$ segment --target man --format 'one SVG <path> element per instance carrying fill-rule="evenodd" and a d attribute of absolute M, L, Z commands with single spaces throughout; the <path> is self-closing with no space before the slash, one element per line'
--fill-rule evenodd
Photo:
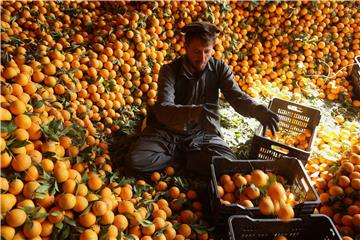
<path fill-rule="evenodd" d="M 213 48 L 219 29 L 214 25 L 204 22 L 197 22 L 186 25 L 182 30 L 185 34 L 185 43 L 186 55 L 161 68 L 158 81 L 159 86 L 156 105 L 149 111 L 148 124 L 137 141 L 133 145 L 128 155 L 127 166 L 136 171 L 147 173 L 162 169 L 169 165 L 177 165 L 184 164 L 187 169 L 206 176 L 210 176 L 210 164 L 213 156 L 223 156 L 235 160 L 235 156 L 221 137 L 220 128 L 220 117 L 218 113 L 218 103 L 219 89 L 226 99 L 237 112 L 247 117 L 254 117 L 265 127 L 270 128 L 273 132 L 277 129 L 278 117 L 264 106 L 258 104 L 247 95 L 241 91 L 237 83 L 233 80 L 234 76 L 228 66 L 223 60 L 212 58 Z"/>

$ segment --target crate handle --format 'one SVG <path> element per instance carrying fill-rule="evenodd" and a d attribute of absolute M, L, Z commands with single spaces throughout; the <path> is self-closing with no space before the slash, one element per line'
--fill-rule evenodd
<path fill-rule="evenodd" d="M 289 105 L 286 107 L 290 110 L 301 113 L 303 112 L 303 108 L 302 108 L 298 106 L 293 105 Z"/>
<path fill-rule="evenodd" d="M 289 150 L 275 145 L 271 145 L 271 149 L 272 149 L 285 155 L 289 154 Z"/>

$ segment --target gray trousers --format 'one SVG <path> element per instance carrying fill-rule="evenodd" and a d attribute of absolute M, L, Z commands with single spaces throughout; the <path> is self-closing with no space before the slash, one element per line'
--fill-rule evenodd
<path fill-rule="evenodd" d="M 236 158 L 234 154 L 222 138 L 214 133 L 208 133 L 200 130 L 190 134 L 179 134 L 162 129 L 154 128 L 147 126 L 137 140 L 138 141 L 134 142 L 126 158 L 125 165 L 133 171 L 146 173 L 154 171 L 158 171 L 168 166 L 173 166 L 175 167 L 184 166 L 189 170 L 205 176 L 210 176 L 210 165 L 211 161 L 214 156 L 223 156 L 232 159 Z"/>

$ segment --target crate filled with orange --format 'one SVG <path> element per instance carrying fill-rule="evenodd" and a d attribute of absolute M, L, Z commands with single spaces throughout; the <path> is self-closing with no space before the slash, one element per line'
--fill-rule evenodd
<path fill-rule="evenodd" d="M 231 160 L 224 158 L 214 158 L 211 167 L 212 172 L 211 187 L 211 205 L 217 224 L 226 223 L 226 219 L 232 215 L 248 215 L 254 217 L 259 217 L 278 218 L 285 221 L 290 219 L 297 215 L 311 214 L 320 203 L 319 198 L 308 177 L 300 161 L 294 158 L 270 160 Z"/>
<path fill-rule="evenodd" d="M 277 159 L 283 156 L 297 158 L 305 164 L 310 156 L 313 143 L 316 137 L 317 129 L 321 116 L 321 112 L 317 109 L 290 102 L 279 98 L 274 98 L 271 102 L 269 108 L 279 116 L 279 130 L 273 134 L 269 129 L 265 129 L 261 126 L 257 129 L 253 138 L 250 154 L 250 158 L 255 159 Z"/>

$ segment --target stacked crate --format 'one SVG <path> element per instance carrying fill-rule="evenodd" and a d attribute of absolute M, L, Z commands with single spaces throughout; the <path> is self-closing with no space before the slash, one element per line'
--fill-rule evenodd
<path fill-rule="evenodd" d="M 340 236 L 331 220 L 324 215 L 312 215 L 315 209 L 320 203 L 320 199 L 309 178 L 304 167 L 311 154 L 311 149 L 316 136 L 317 129 L 321 116 L 321 114 L 319 110 L 279 99 L 275 97 L 271 102 L 269 108 L 278 115 L 280 120 L 279 125 L 280 129 L 283 133 L 295 136 L 302 133 L 306 130 L 311 133 L 307 147 L 302 149 L 292 146 L 270 139 L 265 135 L 266 131 L 262 126 L 258 128 L 253 140 L 250 156 L 250 160 L 232 160 L 222 157 L 217 157 L 213 159 L 211 166 L 211 172 L 212 176 L 210 185 L 211 199 L 211 208 L 216 226 L 224 226 L 228 228 L 230 239 L 235 240 L 244 239 L 248 240 L 255 239 L 273 240 L 280 234 L 291 239 L 341 240 Z M 247 174 L 256 169 L 259 169 L 265 172 L 270 172 L 276 175 L 280 175 L 286 179 L 290 184 L 301 190 L 305 195 L 304 201 L 294 206 L 295 218 L 287 222 L 283 222 L 273 216 L 265 216 L 261 214 L 259 207 L 245 207 L 237 203 L 225 204 L 221 199 L 217 187 L 218 181 L 223 174 L 228 174 L 230 175 L 234 173 Z"/>

